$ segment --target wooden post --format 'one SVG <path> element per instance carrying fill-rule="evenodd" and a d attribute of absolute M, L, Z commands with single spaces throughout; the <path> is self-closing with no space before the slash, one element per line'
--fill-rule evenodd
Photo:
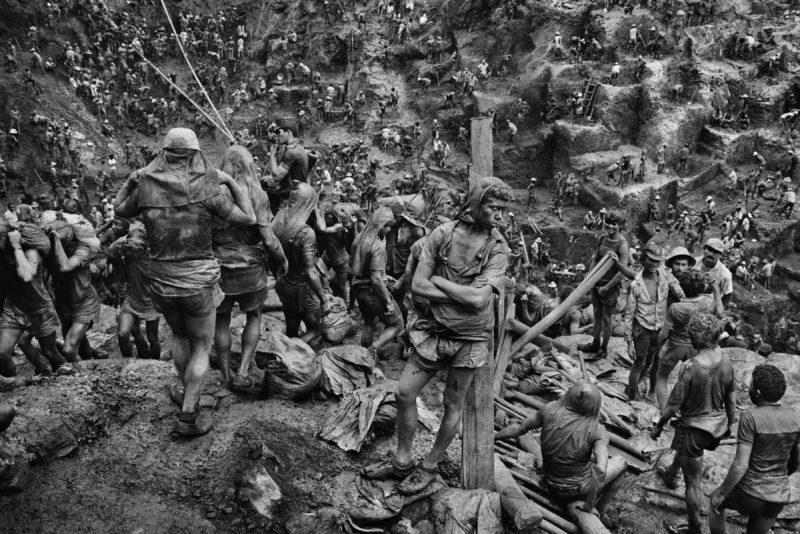
<path fill-rule="evenodd" d="M 491 122 L 491 117 L 476 117 L 471 119 L 471 162 L 469 178 L 470 186 L 473 184 L 475 179 L 484 177 L 493 176 L 493 146 Z"/>
<path fill-rule="evenodd" d="M 495 330 L 490 337 L 488 362 L 475 372 L 473 383 L 467 395 L 462 422 L 462 488 L 467 489 L 493 489 L 494 472 L 494 396 L 493 387 L 496 353 L 500 348 L 503 340 L 506 320 L 504 294 L 495 300 Z M 493 175 L 492 134 L 490 117 L 478 117 L 471 119 L 471 147 L 472 163 L 470 168 L 469 181 L 471 187 L 476 179 Z"/>

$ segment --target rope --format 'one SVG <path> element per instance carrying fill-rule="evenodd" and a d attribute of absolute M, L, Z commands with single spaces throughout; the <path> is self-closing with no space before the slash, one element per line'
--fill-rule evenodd
<path fill-rule="evenodd" d="M 220 124 L 225 130 L 227 136 L 233 140 L 233 136 L 216 108 L 198 77 L 184 49 L 180 38 L 175 28 L 172 20 L 167 8 L 164 0 L 161 0 L 161 4 L 167 19 L 175 37 L 178 45 L 187 64 L 193 76 L 218 119 Z"/>
<path fill-rule="evenodd" d="M 167 82 L 174 88 L 196 108 L 201 114 L 205 116 L 207 120 L 223 133 L 231 142 L 235 142 L 235 138 L 231 135 L 229 131 L 221 126 L 201 107 L 193 100 L 179 87 L 155 65 L 144 56 L 141 52 L 137 50 L 141 58 Z"/>

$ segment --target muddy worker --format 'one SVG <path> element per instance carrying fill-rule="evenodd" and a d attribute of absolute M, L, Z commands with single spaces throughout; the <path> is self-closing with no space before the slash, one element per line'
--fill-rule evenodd
<path fill-rule="evenodd" d="M 629 382 L 626 392 L 630 400 L 638 400 L 638 388 L 647 371 L 651 370 L 648 397 L 655 398 L 655 376 L 658 368 L 657 355 L 660 348 L 659 334 L 665 322 L 669 293 L 679 300 L 684 299 L 684 293 L 674 276 L 662 266 L 663 258 L 661 247 L 651 242 L 644 247 L 641 256 L 642 271 L 636 275 L 630 285 L 623 320 L 626 341 L 628 346 L 628 353 L 634 363 L 629 375 Z"/>
<path fill-rule="evenodd" d="M 664 343 L 657 364 L 657 372 L 655 380 L 655 392 L 659 407 L 664 408 L 667 404 L 668 391 L 667 387 L 669 376 L 678 364 L 691 358 L 696 354 L 688 335 L 687 326 L 692 317 L 699 314 L 712 313 L 721 318 L 724 313 L 719 287 L 716 283 L 711 283 L 711 294 L 705 293 L 706 285 L 704 275 L 698 271 L 689 269 L 687 255 L 676 255 L 681 247 L 676 247 L 671 254 L 673 272 L 678 280 L 684 293 L 684 298 L 680 301 L 672 303 L 668 308 L 663 326 L 658 339 Z M 687 262 L 687 267 L 675 273 L 676 265 Z"/>
<path fill-rule="evenodd" d="M 99 241 L 94 237 L 89 221 L 83 220 L 92 235 L 87 239 L 79 238 L 71 225 L 64 225 L 69 237 L 58 234 L 52 226 L 46 230 L 52 241 L 51 262 L 54 302 L 61 324 L 64 343 L 61 352 L 68 361 L 78 361 L 82 358 L 95 358 L 102 355 L 91 348 L 85 336 L 100 310 L 100 301 L 96 290 L 92 284 L 90 270 L 91 256 L 100 249 Z M 76 201 L 68 200 L 63 203 L 64 215 L 71 215 L 68 222 L 77 222 L 83 217 L 77 214 L 78 206 Z"/>
<path fill-rule="evenodd" d="M 297 126 L 290 124 L 283 124 L 276 129 L 278 144 L 274 144 L 270 147 L 269 170 L 276 185 L 276 192 L 270 195 L 270 205 L 272 212 L 276 213 L 282 202 L 288 199 L 294 181 L 305 183 L 309 172 L 309 160 L 308 153 L 296 137 L 297 133 Z M 276 157 L 278 145 L 282 145 L 284 149 L 280 158 Z"/>
<path fill-rule="evenodd" d="M 607 234 L 599 238 L 593 261 L 594 265 L 601 260 L 607 253 L 611 252 L 614 264 L 598 281 L 592 289 L 592 302 L 595 319 L 592 342 L 578 346 L 579 351 L 594 354 L 590 359 L 602 359 L 606 357 L 608 344 L 610 340 L 613 326 L 612 318 L 616 308 L 622 277 L 633 279 L 637 274 L 629 268 L 630 258 L 630 251 L 628 243 L 624 236 L 619 232 L 624 220 L 621 215 L 615 212 L 608 212 L 604 220 L 604 226 Z"/>
<path fill-rule="evenodd" d="M 466 397 L 476 369 L 486 364 L 489 354 L 489 338 L 493 328 L 492 294 L 503 292 L 508 261 L 508 247 L 500 232 L 504 210 L 513 197 L 510 187 L 497 178 L 490 177 L 477 180 L 455 220 L 441 225 L 426 237 L 412 283 L 412 291 L 415 296 L 431 299 L 430 306 L 406 325 L 412 346 L 410 357 L 399 380 L 396 393 L 398 446 L 392 460 L 365 469 L 363 474 L 370 478 L 398 477 L 405 480 L 397 487 L 402 494 L 419 493 L 436 478 L 440 461 L 459 428 Z M 444 396 L 444 414 L 433 448 L 416 467 L 412 455 L 412 447 L 417 424 L 417 397 L 422 389 L 438 371 L 449 367 Z"/>
<path fill-rule="evenodd" d="M 768 534 L 786 504 L 791 501 L 789 476 L 800 469 L 800 413 L 793 407 L 780 405 L 787 386 L 784 374 L 775 365 L 761 364 L 753 369 L 749 393 L 750 398 L 756 407 L 741 411 L 738 427 L 737 451 L 727 475 L 722 484 L 710 495 L 709 524 L 711 534 L 724 534 L 726 530 L 725 509 L 732 509 L 748 517 L 747 534 Z"/>
<path fill-rule="evenodd" d="M 222 302 L 223 296 L 218 285 L 221 270 L 212 250 L 212 221 L 215 217 L 234 224 L 253 225 L 256 221 L 251 202 L 232 177 L 215 169 L 203 156 L 195 132 L 185 128 L 172 128 L 165 136 L 161 151 L 149 165 L 131 174 L 119 192 L 114 203 L 116 213 L 123 217 L 143 216 L 150 253 L 150 287 L 154 308 L 163 314 L 173 333 L 172 354 L 183 389 L 182 397 L 178 388 L 173 388 L 173 401 L 181 401 L 181 409 L 174 427 L 175 434 L 182 437 L 196 437 L 207 433 L 212 427 L 212 420 L 198 415 L 200 395 L 209 365 L 209 354 L 213 338 L 217 306 Z"/>
<path fill-rule="evenodd" d="M 300 338 L 307 343 L 317 340 L 322 333 L 322 320 L 330 311 L 330 304 L 325 295 L 316 261 L 317 249 L 316 235 L 311 225 L 315 224 L 314 218 L 317 205 L 317 195 L 312 186 L 301 182 L 293 182 L 289 198 L 281 207 L 273 222 L 273 230 L 282 246 L 289 265 L 286 275 L 277 280 L 275 289 L 283 305 L 286 327 L 286 336 L 298 338 L 301 321 L 305 326 L 305 334 Z"/>
<path fill-rule="evenodd" d="M 11 377 L 16 375 L 16 367 L 11 357 L 16 345 L 26 331 L 38 340 L 40 349 L 50 364 L 50 370 L 38 357 L 32 360 L 36 374 L 48 375 L 52 372 L 59 374 L 73 374 L 74 370 L 70 364 L 65 362 L 56 345 L 56 335 L 59 325 L 54 304 L 43 280 L 42 255 L 48 253 L 51 247 L 43 231 L 37 226 L 27 222 L 30 210 L 27 206 L 19 206 L 21 223 L 12 225 L 0 217 L 0 277 L 3 281 L 4 302 L 0 316 L 0 376 Z M 24 240 L 20 230 L 29 238 Z"/>
<path fill-rule="evenodd" d="M 706 243 L 703 250 L 703 256 L 696 259 L 696 263 L 695 268 L 708 275 L 710 281 L 717 283 L 720 289 L 723 303 L 726 307 L 729 303 L 733 293 L 732 275 L 730 270 L 722 263 L 721 258 L 725 253 L 725 247 L 721 239 L 715 238 L 709 238 Z"/>
<path fill-rule="evenodd" d="M 420 216 L 424 216 L 425 204 L 422 196 L 416 195 L 411 201 L 403 203 L 395 202 L 391 205 L 395 218 L 395 222 L 386 237 L 387 265 L 387 273 L 395 279 L 400 279 L 405 272 L 412 245 L 426 235 L 426 229 L 424 224 L 418 220 Z M 395 295 L 396 299 L 400 295 Z"/>
<path fill-rule="evenodd" d="M 144 359 L 160 359 L 161 349 L 158 333 L 160 315 L 153 306 L 149 284 L 149 254 L 145 229 L 140 225 L 131 228 L 126 235 L 113 242 L 107 251 L 108 261 L 120 271 L 125 285 L 125 294 L 118 318 L 118 342 L 122 356 L 129 359 L 134 355 L 130 339 L 132 335 L 136 347 L 137 357 Z M 145 325 L 146 339 L 142 332 L 141 325 L 143 321 Z"/>
<path fill-rule="evenodd" d="M 684 365 L 655 426 L 651 433 L 653 439 L 658 438 L 667 423 L 680 412 L 671 446 L 676 452 L 672 463 L 668 466 L 660 465 L 657 471 L 668 488 L 676 489 L 678 470 L 682 471 L 686 488 L 686 501 L 688 517 L 688 526 L 684 531 L 688 534 L 698 534 L 702 533 L 701 516 L 703 493 L 701 485 L 703 474 L 703 456 L 705 450 L 714 450 L 722 438 L 730 434 L 730 428 L 734 423 L 736 401 L 735 378 L 732 364 L 728 356 L 720 350 L 718 343 L 722 330 L 722 323 L 709 313 L 692 316 L 687 326 L 688 336 L 697 354 Z"/>
<path fill-rule="evenodd" d="M 258 342 L 261 329 L 262 306 L 267 296 L 267 264 L 275 276 L 282 276 L 288 270 L 288 263 L 280 244 L 272 231 L 268 197 L 260 185 L 254 159 L 247 149 L 238 145 L 233 145 L 224 154 L 221 171 L 231 176 L 250 201 L 256 218 L 256 224 L 252 226 L 232 225 L 215 225 L 212 234 L 213 252 L 221 265 L 220 288 L 226 296 L 216 310 L 216 322 L 214 344 L 223 382 L 234 390 L 249 392 L 254 385 L 248 375 Z M 230 322 L 234 303 L 246 316 L 241 343 L 241 362 L 235 376 L 230 366 L 231 336 Z"/>
<path fill-rule="evenodd" d="M 545 483 L 556 500 L 564 506 L 575 501 L 584 501 L 579 507 L 590 514 L 596 511 L 602 514 L 619 488 L 623 479 L 625 461 L 620 458 L 623 468 L 617 471 L 614 478 L 606 480 L 609 461 L 608 451 L 609 437 L 600 419 L 602 395 L 596 386 L 586 381 L 580 381 L 572 386 L 560 400 L 551 402 L 525 419 L 522 423 L 514 424 L 497 432 L 494 437 L 496 441 L 520 436 L 533 429 L 541 429 L 540 440 Z"/>
<path fill-rule="evenodd" d="M 386 271 L 387 262 L 385 237 L 395 223 L 395 217 L 390 207 L 379 207 L 369 218 L 366 226 L 353 243 L 352 271 L 353 275 L 351 287 L 365 323 L 361 335 L 361 345 L 368 348 L 373 357 L 373 361 L 377 361 L 377 351 L 383 346 L 395 339 L 403 327 L 403 319 L 399 306 L 391 294 L 387 286 Z M 375 329 L 378 319 L 387 326 L 375 337 Z"/>
<path fill-rule="evenodd" d="M 333 295 L 342 298 L 345 302 L 349 302 L 348 283 L 351 273 L 349 248 L 354 236 L 357 232 L 356 223 L 350 215 L 336 206 L 328 204 L 318 208 L 315 215 L 317 238 L 327 266 L 334 271 L 333 277 L 330 282 Z"/>

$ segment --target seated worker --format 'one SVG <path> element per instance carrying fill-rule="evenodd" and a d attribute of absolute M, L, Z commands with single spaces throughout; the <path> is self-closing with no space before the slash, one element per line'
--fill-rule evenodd
<path fill-rule="evenodd" d="M 550 403 L 520 423 L 504 428 L 495 434 L 495 441 L 520 436 L 531 430 L 541 428 L 541 447 L 545 481 L 553 497 L 564 505 L 581 500 L 583 510 L 592 513 L 595 509 L 601 513 L 610 502 L 623 479 L 624 468 L 614 478 L 606 481 L 606 473 L 609 462 L 608 453 L 609 436 L 600 421 L 600 411 L 602 403 L 602 395 L 595 385 L 585 381 L 580 381 L 571 387 L 561 399 Z"/>
<path fill-rule="evenodd" d="M 790 502 L 790 486 L 789 475 L 800 470 L 800 415 L 796 408 L 781 405 L 780 401 L 786 391 L 786 380 L 781 370 L 769 363 L 754 367 L 748 396 L 756 407 L 741 411 L 738 427 L 738 443 L 735 457 L 727 475 L 722 484 L 710 495 L 709 524 L 711 534 L 724 534 L 726 530 L 725 509 L 733 509 L 748 517 L 747 534 L 765 534 L 770 531 L 786 503 Z"/>

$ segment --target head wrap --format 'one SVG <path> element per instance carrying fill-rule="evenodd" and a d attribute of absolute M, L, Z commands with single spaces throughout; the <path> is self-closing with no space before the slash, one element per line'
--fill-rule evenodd
<path fill-rule="evenodd" d="M 271 218 L 267 196 L 262 189 L 258 179 L 258 174 L 252 154 L 244 147 L 240 145 L 231 145 L 224 154 L 221 170 L 231 176 L 241 188 L 245 191 L 253 206 L 258 222 L 262 224 L 264 217 L 268 223 Z"/>
<path fill-rule="evenodd" d="M 496 194 L 502 198 L 511 198 L 512 192 L 511 187 L 497 177 L 485 177 L 476 180 L 472 185 L 465 201 L 459 210 L 456 218 L 469 224 L 475 224 L 475 215 L 478 211 L 483 200 L 488 193 Z"/>
<path fill-rule="evenodd" d="M 139 171 L 138 198 L 139 207 L 178 207 L 203 201 L 220 194 L 219 181 L 216 170 L 206 159 L 200 150 L 192 149 L 196 145 L 196 137 L 192 131 L 184 128 L 176 128 L 169 131 L 165 139 L 163 148 L 152 162 Z M 178 147 L 187 153 L 186 157 L 181 157 L 174 147 Z"/>
<path fill-rule="evenodd" d="M 290 192 L 289 199 L 283 204 L 273 220 L 273 230 L 285 251 L 297 232 L 306 225 L 309 217 L 317 205 L 317 194 L 311 185 L 300 182 L 295 182 Z"/>
<path fill-rule="evenodd" d="M 375 210 L 368 220 L 364 229 L 355 240 L 353 244 L 353 254 L 352 265 L 354 274 L 363 277 L 367 277 L 367 265 L 369 258 L 369 252 L 375 240 L 379 238 L 379 231 L 388 223 L 394 221 L 394 217 L 393 210 L 389 207 L 382 207 Z"/>

